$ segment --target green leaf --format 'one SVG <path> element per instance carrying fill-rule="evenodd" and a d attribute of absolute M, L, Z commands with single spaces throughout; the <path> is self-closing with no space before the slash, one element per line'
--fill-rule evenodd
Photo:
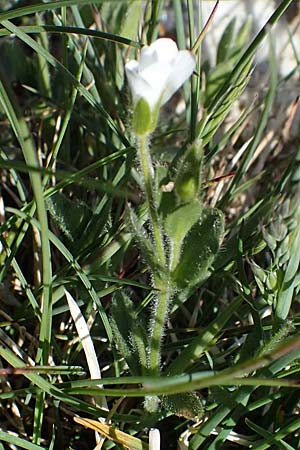
<path fill-rule="evenodd" d="M 52 218 L 63 232 L 71 241 L 75 241 L 76 239 L 80 238 L 92 214 L 88 207 L 84 203 L 73 200 L 71 200 L 62 193 L 58 192 L 50 197 L 47 201 L 47 206 Z"/>
<path fill-rule="evenodd" d="M 203 413 L 203 408 L 202 403 L 199 397 L 196 393 L 192 392 L 193 393 L 187 393 L 179 394 L 164 396 L 162 398 L 162 407 L 173 414 L 178 415 L 176 416 L 187 418 L 185 419 L 197 420 L 202 417 Z"/>
<path fill-rule="evenodd" d="M 276 319 L 279 325 L 286 320 L 291 306 L 292 301 L 296 286 L 296 277 L 300 262 L 300 214 L 298 210 L 295 215 L 295 218 L 297 222 L 297 227 L 292 231 L 288 237 L 289 245 L 290 255 L 285 272 L 281 288 L 278 293 L 277 298 L 277 302 L 275 312 Z"/>
<path fill-rule="evenodd" d="M 217 64 L 218 64 L 225 61 L 229 59 L 233 39 L 236 20 L 234 17 L 229 23 L 225 29 L 222 35 L 218 45 L 217 54 Z"/>
<path fill-rule="evenodd" d="M 178 207 L 173 211 L 168 214 L 165 220 L 164 227 L 166 233 L 169 238 L 173 242 L 177 244 L 181 242 L 196 222 L 199 221 L 202 209 L 202 205 L 198 200 L 194 200 L 194 201 Z"/>
<path fill-rule="evenodd" d="M 194 200 L 199 192 L 201 185 L 202 159 L 203 161 L 203 146 L 201 140 L 196 140 L 190 147 L 180 160 L 178 165 L 177 174 L 175 181 L 175 190 L 179 203 L 186 203 Z"/>
<path fill-rule="evenodd" d="M 125 360 L 132 374 L 139 374 L 139 363 L 134 356 L 134 354 L 130 340 L 134 313 L 133 310 L 133 305 L 128 296 L 123 293 L 118 292 L 114 294 L 111 310 L 111 315 L 110 322 L 116 348 L 120 354 Z"/>
<path fill-rule="evenodd" d="M 265 429 L 246 418 L 245 421 L 249 428 L 256 432 L 258 434 L 263 437 L 263 447 L 265 448 L 273 446 L 279 449 L 284 450 L 294 450 L 294 447 L 291 446 L 282 440 L 277 437 L 277 433 L 275 434 Z"/>
<path fill-rule="evenodd" d="M 111 314 L 113 318 L 117 324 L 119 331 L 125 340 L 127 340 L 131 330 L 135 315 L 134 310 L 133 304 L 130 298 L 123 292 L 115 292 L 113 298 L 111 309 Z"/>
<path fill-rule="evenodd" d="M 248 16 L 247 18 L 241 26 L 238 31 L 233 43 L 233 49 L 235 54 L 239 49 L 239 51 L 245 48 L 245 46 L 249 40 L 250 37 L 250 33 L 252 25 L 252 16 Z"/>
<path fill-rule="evenodd" d="M 131 338 L 132 346 L 138 358 L 139 362 L 140 372 L 144 375 L 147 365 L 147 342 L 146 327 L 140 318 L 139 320 L 134 320 L 132 327 L 131 334 Z"/>
<path fill-rule="evenodd" d="M 202 208 L 200 201 L 195 200 L 190 203 L 185 204 L 180 206 L 173 211 L 168 214 L 165 220 L 164 226 L 165 234 L 169 237 L 170 241 L 170 256 L 169 261 L 170 270 L 174 270 L 176 266 L 177 266 L 182 255 L 182 247 L 183 241 L 185 237 L 189 232 L 194 224 L 200 220 Z"/>
<path fill-rule="evenodd" d="M 140 19 L 143 9 L 143 2 L 130 2 L 130 4 L 126 5 L 127 9 L 126 13 L 123 15 L 123 19 L 121 29 L 120 35 L 125 37 L 129 39 L 136 39 L 138 36 L 138 31 L 139 27 Z"/>
<path fill-rule="evenodd" d="M 225 325 L 238 310 L 241 305 L 242 301 L 241 297 L 237 297 L 236 299 L 226 306 L 226 307 L 209 325 L 199 332 L 199 334 L 194 338 L 191 341 L 186 347 L 182 349 L 179 355 L 172 361 L 167 370 L 167 375 L 178 375 L 187 370 L 196 360 L 200 359 L 204 352 L 208 351 L 211 347 L 215 345 L 222 330 Z"/>
<path fill-rule="evenodd" d="M 115 344 L 121 356 L 124 357 L 133 375 L 143 374 L 146 367 L 147 349 L 147 337 L 145 333 L 145 327 L 140 318 L 138 318 L 132 301 L 124 292 L 116 292 L 114 295 L 111 310 L 111 325 L 115 341 Z"/>
<path fill-rule="evenodd" d="M 182 251 L 179 263 L 173 272 L 171 278 L 175 288 L 180 289 L 190 288 L 196 285 L 208 277 L 210 268 L 217 253 L 218 253 L 224 230 L 224 218 L 222 213 L 216 209 L 205 209 L 199 222 L 194 225 L 191 230 L 185 238 L 182 247 Z"/>
<path fill-rule="evenodd" d="M 227 77 L 225 77 L 224 82 L 221 88 L 217 88 L 213 90 L 214 96 L 207 107 L 207 111 L 205 115 L 198 125 L 197 134 L 198 138 L 202 138 L 204 144 L 207 144 L 211 139 L 229 112 L 233 104 L 240 96 L 248 83 L 251 74 L 252 58 L 229 83 Z M 226 89 L 224 93 L 222 92 L 225 85 Z"/>
<path fill-rule="evenodd" d="M 39 446 L 41 445 L 36 445 L 30 442 L 29 441 L 16 436 L 13 434 L 7 433 L 3 431 L 0 431 L 0 441 L 6 442 L 15 446 L 17 445 L 18 447 L 30 450 L 46 450 L 45 447 Z"/>

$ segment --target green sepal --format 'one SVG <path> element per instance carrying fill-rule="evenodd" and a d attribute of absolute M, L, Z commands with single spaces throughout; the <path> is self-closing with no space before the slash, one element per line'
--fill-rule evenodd
<path fill-rule="evenodd" d="M 135 134 L 143 136 L 151 132 L 152 118 L 152 114 L 151 109 L 148 103 L 144 98 L 140 98 L 136 104 L 134 108 L 133 117 L 133 130 Z"/>
<path fill-rule="evenodd" d="M 155 129 L 157 125 L 158 120 L 160 111 L 160 100 L 156 105 L 152 111 L 152 119 L 151 126 L 149 132 L 153 132 Z"/>
<path fill-rule="evenodd" d="M 207 278 L 209 274 L 209 270 L 220 247 L 224 231 L 224 217 L 221 211 L 214 209 L 205 208 L 202 213 L 201 220 L 195 224 L 185 238 L 181 250 L 180 262 L 172 272 L 171 277 L 174 289 L 181 290 L 187 288 L 191 288 Z"/>
<path fill-rule="evenodd" d="M 190 420 L 196 420 L 200 419 L 203 415 L 203 408 L 202 403 L 200 399 L 196 393 L 189 392 L 191 393 L 186 393 L 164 396 L 163 396 L 161 400 L 161 404 L 162 408 L 180 417 L 183 417 Z"/>
<path fill-rule="evenodd" d="M 160 107 L 159 101 L 153 110 L 151 110 L 150 106 L 144 98 L 140 98 L 137 102 L 134 108 L 133 117 L 133 130 L 136 135 L 143 136 L 147 135 L 154 131 L 156 127 L 158 119 Z"/>

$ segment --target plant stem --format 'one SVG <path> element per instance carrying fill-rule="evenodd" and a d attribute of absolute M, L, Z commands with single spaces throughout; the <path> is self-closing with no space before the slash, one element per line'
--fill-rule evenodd
<path fill-rule="evenodd" d="M 166 268 L 167 264 L 162 231 L 160 226 L 154 187 L 154 170 L 148 144 L 148 137 L 146 136 L 139 136 L 139 143 L 138 154 L 144 181 L 145 194 L 149 212 L 149 218 L 153 234 L 154 243 L 160 265 Z M 153 272 L 153 286 L 158 292 L 156 301 L 153 309 L 150 329 L 149 360 L 149 369 L 152 374 L 159 373 L 160 367 L 160 350 L 164 327 L 166 322 L 171 290 L 168 285 L 168 281 L 159 273 Z"/>
<path fill-rule="evenodd" d="M 169 287 L 164 286 L 164 290 L 159 292 L 157 296 L 157 299 L 152 312 L 151 332 L 150 341 L 150 345 L 149 364 L 150 374 L 153 375 L 158 374 L 160 370 L 161 348 L 162 336 L 163 338 L 165 324 L 167 319 L 167 315 L 169 307 L 169 303 L 171 296 L 171 291 Z"/>
<path fill-rule="evenodd" d="M 147 135 L 143 135 L 138 137 L 139 142 L 138 151 L 138 155 L 143 176 L 144 180 L 144 184 L 146 199 L 149 211 L 149 217 L 152 230 L 153 234 L 154 242 L 160 264 L 164 265 L 166 264 L 166 260 L 163 242 L 163 238 L 158 216 L 157 207 L 155 199 L 154 186 L 154 171 L 150 153 L 148 146 L 148 139 Z"/>

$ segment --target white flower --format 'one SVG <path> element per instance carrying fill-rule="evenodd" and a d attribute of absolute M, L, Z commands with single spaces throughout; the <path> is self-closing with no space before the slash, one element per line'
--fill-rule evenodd
<path fill-rule="evenodd" d="M 139 61 L 133 60 L 129 61 L 125 66 L 126 73 L 133 98 L 134 105 L 136 105 L 140 99 L 144 99 L 148 104 L 152 112 L 168 101 L 171 97 L 190 76 L 195 68 L 195 59 L 191 52 L 184 50 L 178 50 L 176 43 L 172 40 L 167 38 L 162 38 L 157 40 L 149 46 L 145 46 L 142 48 Z"/>

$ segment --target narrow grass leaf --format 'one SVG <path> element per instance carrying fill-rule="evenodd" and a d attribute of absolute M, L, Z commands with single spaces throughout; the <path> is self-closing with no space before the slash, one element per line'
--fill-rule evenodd
<path fill-rule="evenodd" d="M 90 373 L 91 379 L 101 379 L 101 372 L 100 367 L 91 336 L 86 322 L 77 303 L 71 295 L 66 289 L 65 294 L 69 305 L 70 313 L 75 324 L 78 335 L 84 351 Z M 102 396 L 100 406 L 107 409 L 107 404 L 106 400 L 104 396 Z M 99 388 L 103 387 L 100 383 Z"/>
<path fill-rule="evenodd" d="M 114 442 L 123 446 L 128 449 L 133 450 L 148 450 L 149 446 L 141 440 L 130 435 L 129 434 L 119 430 L 113 426 L 104 424 L 91 419 L 85 418 L 74 417 L 75 422 L 99 432 L 108 439 Z"/>
<path fill-rule="evenodd" d="M 39 445 L 34 444 L 13 434 L 8 433 L 4 431 L 0 431 L 0 440 L 7 443 L 12 445 L 15 446 L 29 450 L 46 450 L 46 448 Z"/>

